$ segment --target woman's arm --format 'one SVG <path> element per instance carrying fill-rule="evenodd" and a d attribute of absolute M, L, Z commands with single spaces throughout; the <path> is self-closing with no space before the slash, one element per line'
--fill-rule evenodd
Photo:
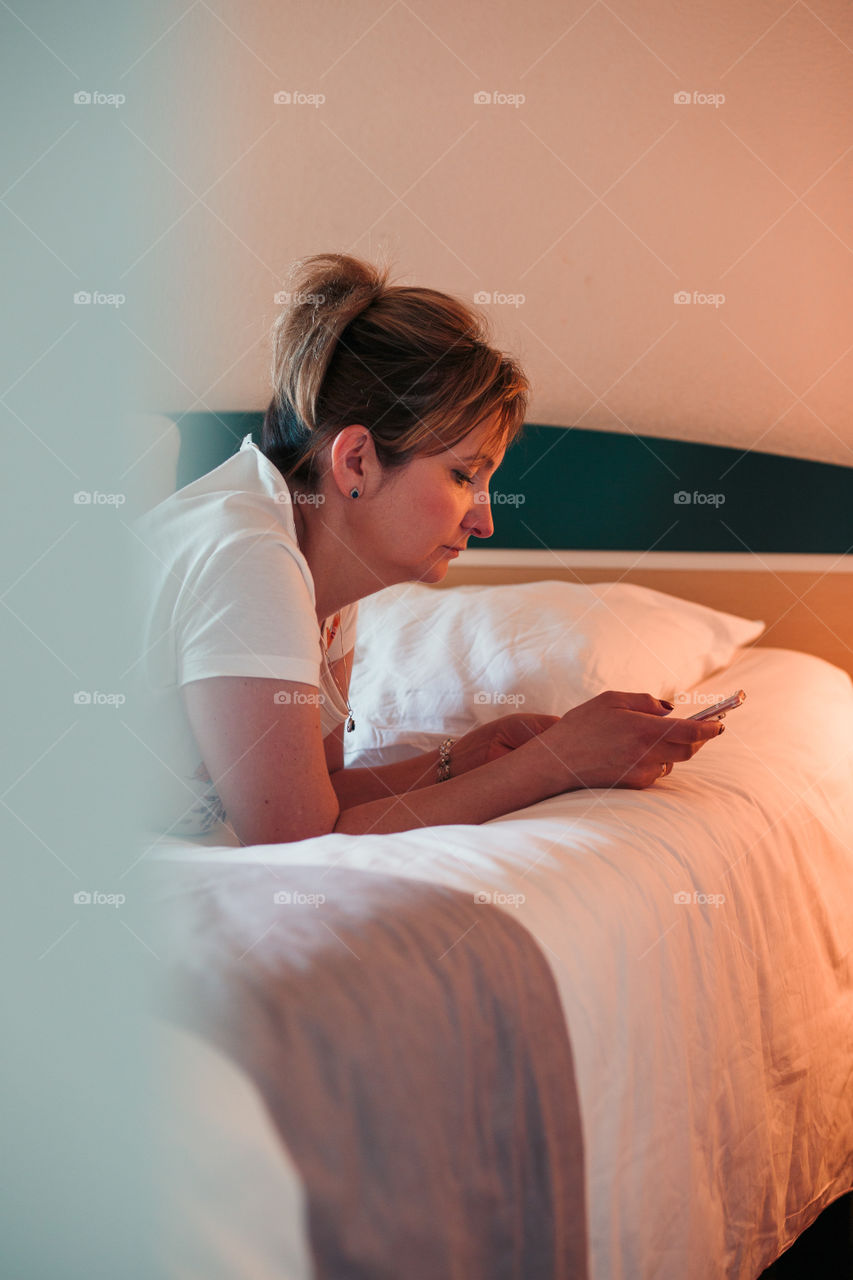
<path fill-rule="evenodd" d="M 436 784 L 440 750 L 435 749 L 386 766 L 370 766 L 330 771 L 330 777 L 342 810 L 392 795 L 400 795 Z M 540 713 L 516 713 L 501 717 L 476 727 L 453 742 L 451 757 L 451 776 L 457 777 L 515 750 L 558 721 L 559 717 Z M 327 760 L 334 755 L 335 745 L 340 747 L 339 760 L 343 760 L 343 726 L 326 738 Z M 332 736 L 338 737 L 341 742 L 330 747 Z"/>
<path fill-rule="evenodd" d="M 524 807 L 567 789 L 569 775 L 564 765 L 537 736 L 505 756 L 440 783 L 436 782 L 408 792 L 343 809 L 334 828 L 335 832 L 383 834 L 436 825 L 477 824 Z M 435 779 L 434 767 L 429 778 Z"/>
<path fill-rule="evenodd" d="M 304 683 L 253 678 L 220 677 L 194 681 L 182 687 L 190 722 L 204 762 L 242 844 L 293 842 L 338 831 L 349 833 L 386 833 L 444 824 L 477 824 L 530 805 L 555 794 L 580 787 L 649 786 L 660 774 L 661 761 L 685 760 L 722 728 L 714 723 L 662 719 L 663 709 L 651 695 L 605 693 L 577 707 L 517 748 L 448 780 L 342 809 L 330 778 L 323 748 L 317 690 Z"/>
<path fill-rule="evenodd" d="M 438 764 L 438 749 L 393 764 L 373 767 L 344 768 L 344 725 L 341 724 L 324 738 L 324 752 L 331 782 L 341 810 L 391 795 L 398 795 L 435 782 Z M 333 679 L 346 698 L 349 691 L 354 654 L 351 649 L 347 654 L 330 664 Z"/>
<path fill-rule="evenodd" d="M 514 716 L 506 718 L 510 741 L 514 732 L 532 731 L 534 735 L 498 758 L 493 758 L 464 774 L 404 795 L 360 805 L 340 812 L 334 831 L 350 833 L 389 833 L 424 826 L 482 822 L 524 808 L 550 796 L 581 788 L 647 788 L 661 776 L 662 764 L 689 760 L 704 744 L 724 730 L 722 724 L 666 718 L 666 709 L 653 695 L 607 691 L 558 718 Z M 535 721 L 554 721 L 545 728 L 536 727 Z"/>
<path fill-rule="evenodd" d="M 330 774 L 330 780 L 342 811 L 349 808 L 389 796 L 398 796 L 429 785 L 436 782 L 439 753 L 436 749 L 399 762 L 373 767 L 343 768 Z"/>
<path fill-rule="evenodd" d="M 484 725 L 456 743 L 452 765 L 459 775 L 437 784 L 438 751 L 375 770 L 341 770 L 330 777 L 321 733 L 318 691 L 301 683 L 254 678 L 218 677 L 191 682 L 182 688 L 189 719 L 204 762 L 239 840 L 244 844 L 292 842 L 336 831 L 399 831 L 446 822 L 477 823 L 553 794 L 563 788 L 568 777 L 558 758 L 548 751 L 515 767 L 510 764 L 524 748 L 513 750 L 520 737 Z M 480 765 L 501 738 L 508 756 Z M 504 717 L 508 721 L 537 721 L 537 717 Z M 403 794 L 389 793 L 388 787 L 400 787 Z M 380 793 L 367 801 L 362 798 L 373 791 Z"/>

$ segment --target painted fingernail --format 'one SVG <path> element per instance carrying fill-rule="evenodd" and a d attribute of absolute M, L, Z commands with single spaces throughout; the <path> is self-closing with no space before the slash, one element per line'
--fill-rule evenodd
<path fill-rule="evenodd" d="M 672 703 L 668 701 L 664 700 L 659 700 L 661 705 L 671 711 L 675 708 Z"/>

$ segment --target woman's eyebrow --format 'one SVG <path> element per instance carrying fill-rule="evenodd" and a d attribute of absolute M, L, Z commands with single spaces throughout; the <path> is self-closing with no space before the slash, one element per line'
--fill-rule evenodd
<path fill-rule="evenodd" d="M 460 460 L 465 462 L 472 463 L 478 461 L 483 461 L 487 463 L 489 467 L 494 467 L 494 461 L 490 456 L 483 454 L 476 454 L 469 456 L 462 456 Z"/>

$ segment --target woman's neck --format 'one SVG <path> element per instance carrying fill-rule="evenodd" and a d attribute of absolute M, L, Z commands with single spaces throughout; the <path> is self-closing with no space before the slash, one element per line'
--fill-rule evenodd
<path fill-rule="evenodd" d="M 311 522 L 304 514 L 303 509 L 304 505 L 297 500 L 292 505 L 298 546 L 308 564 L 314 584 L 315 598 L 315 607 L 318 624 L 322 627 L 323 623 L 332 619 L 350 600 L 338 599 L 334 590 L 330 594 L 326 589 L 326 576 L 321 572 L 322 551 L 317 544 L 316 532 L 311 527 Z"/>

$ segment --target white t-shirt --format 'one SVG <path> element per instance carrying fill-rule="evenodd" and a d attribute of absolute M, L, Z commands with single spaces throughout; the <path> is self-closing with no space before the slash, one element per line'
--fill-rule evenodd
<path fill-rule="evenodd" d="M 156 762 L 148 809 L 154 829 L 181 836 L 208 834 L 227 818 L 205 769 L 187 716 L 180 687 L 188 682 L 215 676 L 244 676 L 302 682 L 319 689 L 322 731 L 324 738 L 347 718 L 347 707 L 326 666 L 350 651 L 355 643 L 358 603 L 345 606 L 328 649 L 325 645 L 334 620 L 324 620 L 322 633 L 316 614 L 315 588 L 309 566 L 298 545 L 290 491 L 278 470 L 246 436 L 239 451 L 217 468 L 177 492 L 140 518 L 134 526 L 142 545 L 139 551 L 143 615 L 140 669 L 145 705 L 142 737 Z"/>

